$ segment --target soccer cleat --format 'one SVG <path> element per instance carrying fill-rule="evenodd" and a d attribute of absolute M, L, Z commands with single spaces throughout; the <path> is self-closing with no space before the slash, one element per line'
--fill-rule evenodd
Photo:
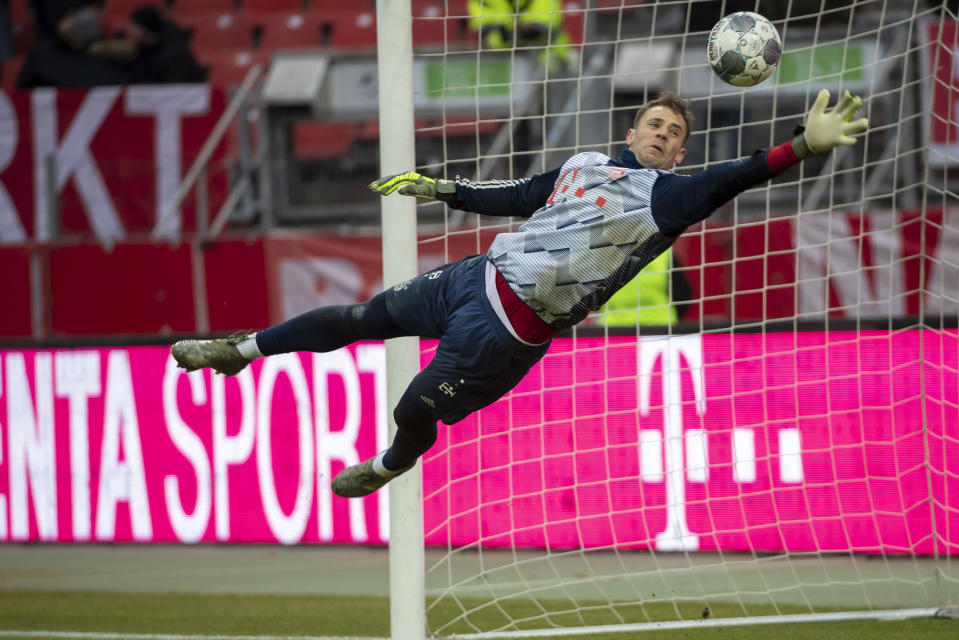
<path fill-rule="evenodd" d="M 342 470 L 332 481 L 332 490 L 338 496 L 348 498 L 366 496 L 383 487 L 387 482 L 411 469 L 413 465 L 395 472 L 389 477 L 382 477 L 373 470 L 373 462 L 375 458 L 371 458 L 361 463 Z"/>
<path fill-rule="evenodd" d="M 170 350 L 179 367 L 191 372 L 202 368 L 211 368 L 226 376 L 236 375 L 251 362 L 239 352 L 236 345 L 248 337 L 253 331 L 241 331 L 226 338 L 205 340 L 182 340 L 175 343 Z"/>

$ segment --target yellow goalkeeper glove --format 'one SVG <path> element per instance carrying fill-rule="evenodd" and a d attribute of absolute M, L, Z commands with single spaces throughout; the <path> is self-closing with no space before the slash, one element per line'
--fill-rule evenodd
<path fill-rule="evenodd" d="M 455 197 L 455 181 L 449 180 L 435 180 L 412 171 L 403 173 L 395 174 L 383 177 L 371 183 L 369 189 L 384 196 L 391 194 L 398 189 L 401 195 L 413 196 L 425 201 L 440 201 L 447 202 Z"/>
<path fill-rule="evenodd" d="M 828 90 L 822 88 L 809 112 L 804 131 L 793 140 L 793 147 L 798 157 L 803 158 L 811 154 L 829 150 L 837 146 L 851 146 L 856 144 L 856 139 L 850 135 L 864 132 L 868 127 L 868 118 L 852 119 L 862 106 L 862 99 L 858 96 L 853 96 L 846 90 L 834 108 L 826 113 L 826 108 L 830 95 Z"/>

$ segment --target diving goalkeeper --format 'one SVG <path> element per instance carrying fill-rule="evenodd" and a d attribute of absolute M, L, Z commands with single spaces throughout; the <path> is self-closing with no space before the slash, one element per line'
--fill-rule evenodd
<path fill-rule="evenodd" d="M 389 448 L 362 463 L 344 469 L 332 482 L 333 493 L 345 497 L 367 496 L 410 468 L 436 441 L 438 420 L 450 425 L 502 397 L 543 357 L 554 334 L 578 323 L 607 300 L 690 227 L 745 190 L 765 182 L 810 155 L 857 142 L 851 135 L 867 130 L 867 118 L 853 119 L 863 102 L 847 92 L 828 112 L 829 91 L 822 90 L 809 111 L 804 129 L 794 139 L 739 160 L 720 163 L 690 177 L 670 172 L 684 158 L 693 120 L 686 101 L 668 92 L 640 107 L 626 136 L 626 148 L 615 160 L 594 151 L 574 155 L 559 168 L 527 179 L 504 181 L 433 180 L 412 171 L 379 179 L 369 186 L 380 195 L 400 194 L 444 202 L 452 208 L 479 214 L 529 218 L 517 231 L 496 235 L 487 254 L 466 257 L 397 285 L 360 304 L 318 308 L 259 332 L 224 339 L 179 341 L 172 346 L 172 356 L 188 371 L 206 367 L 233 376 L 255 358 L 294 351 L 330 352 L 359 340 L 415 336 L 440 339 L 434 359 L 416 375 L 393 411 L 398 432 Z"/>

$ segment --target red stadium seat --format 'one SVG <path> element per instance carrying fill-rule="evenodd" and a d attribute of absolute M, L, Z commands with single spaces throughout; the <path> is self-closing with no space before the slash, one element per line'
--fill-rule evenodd
<path fill-rule="evenodd" d="M 270 60 L 270 52 L 258 52 L 247 50 L 237 50 L 197 53 L 201 63 L 209 67 L 208 83 L 214 86 L 224 88 L 239 86 L 245 78 L 253 65 L 257 63 L 268 64 Z"/>
<path fill-rule="evenodd" d="M 255 14 L 292 13 L 301 12 L 304 8 L 304 0 L 243 0 L 242 6 L 242 10 L 247 13 Z M 341 7 L 343 2 L 339 2 Z"/>
<path fill-rule="evenodd" d="M 414 0 L 411 4 L 412 16 L 446 17 L 447 13 L 447 6 L 445 0 Z"/>
<path fill-rule="evenodd" d="M 32 15 L 29 5 L 31 0 L 10 0 L 9 5 L 9 12 L 13 22 L 26 21 L 32 20 Z"/>
<path fill-rule="evenodd" d="M 32 19 L 28 17 L 21 19 L 13 19 L 11 27 L 11 31 L 13 38 L 13 49 L 15 55 L 27 54 L 32 47 L 36 38 L 36 26 Z"/>
<path fill-rule="evenodd" d="M 223 13 L 219 14 L 195 14 L 178 23 L 194 30 L 192 45 L 198 51 L 205 50 L 216 51 L 230 49 L 253 48 L 253 24 L 244 14 Z"/>
<path fill-rule="evenodd" d="M 356 124 L 349 122 L 335 122 L 299 121 L 293 125 L 293 145 L 294 157 L 300 160 L 311 160 L 327 158 L 337 158 L 345 156 L 349 151 L 353 141 L 356 137 Z"/>
<path fill-rule="evenodd" d="M 451 49 L 461 48 L 466 42 L 476 42 L 476 34 L 467 28 L 467 9 L 466 0 L 412 0 L 414 44 L 419 47 L 443 45 Z"/>
<path fill-rule="evenodd" d="M 447 7 L 446 15 L 450 17 L 467 18 L 469 14 L 467 7 L 467 0 L 444 0 L 439 4 L 443 4 Z"/>
<path fill-rule="evenodd" d="M 272 50 L 281 49 L 318 47 L 322 45 L 321 36 L 321 24 L 315 17 L 308 14 L 293 13 L 267 16 L 260 16 L 258 23 L 263 27 L 263 33 L 260 45 L 262 49 Z"/>
<path fill-rule="evenodd" d="M 315 13 L 326 13 L 331 11 L 335 12 L 344 10 L 344 4 L 343 0 L 309 0 L 309 10 Z M 351 3 L 352 11 L 375 11 L 376 5 L 375 0 L 357 0 Z"/>
<path fill-rule="evenodd" d="M 163 12 L 165 6 L 162 2 L 146 0 L 107 0 L 102 9 L 103 16 L 111 25 L 120 24 L 124 24 L 129 21 L 130 16 L 134 10 L 142 6 L 151 5 Z"/>
<path fill-rule="evenodd" d="M 434 21 L 413 19 L 412 34 L 414 46 L 419 47 L 443 47 L 455 41 L 457 32 L 455 25 L 445 26 L 443 20 Z"/>
<path fill-rule="evenodd" d="M 2 75 L 2 90 L 8 93 L 16 89 L 17 81 L 19 74 L 24 62 L 25 57 L 20 55 L 13 58 L 3 61 L 0 71 L 0 75 Z"/>
<path fill-rule="evenodd" d="M 370 11 L 357 12 L 353 11 L 345 12 L 341 11 L 337 13 L 325 13 L 320 16 L 321 28 L 325 25 L 332 28 L 329 45 L 334 48 L 343 49 L 366 49 L 375 48 L 377 43 L 375 14 Z"/>
<path fill-rule="evenodd" d="M 647 3 L 647 0 L 595 0 L 594 9 L 617 10 L 628 10 L 628 7 L 641 5 Z"/>
<path fill-rule="evenodd" d="M 475 116 L 464 116 L 462 117 L 449 117 L 442 119 L 415 118 L 414 126 L 417 138 L 449 137 L 474 137 L 478 134 L 485 135 L 494 133 L 500 130 L 502 124 L 501 120 L 495 117 L 477 120 Z M 352 125 L 352 138 L 356 140 L 363 140 L 374 141 L 380 139 L 379 121 L 374 119 L 356 122 Z"/>
<path fill-rule="evenodd" d="M 584 41 L 585 11 L 584 7 L 573 10 L 571 9 L 564 12 L 563 16 L 564 20 L 564 25 L 572 43 L 575 44 L 580 44 Z"/>
<path fill-rule="evenodd" d="M 424 3 L 413 3 L 412 37 L 415 46 L 441 46 L 457 38 L 457 25 L 452 21 L 448 21 L 445 17 L 446 7 L 436 0 Z"/>
<path fill-rule="evenodd" d="M 462 116 L 431 119 L 419 118 L 415 120 L 416 139 L 440 137 L 446 138 L 465 137 L 471 138 L 476 136 L 496 133 L 502 126 L 498 120 L 477 120 L 476 116 Z"/>
<path fill-rule="evenodd" d="M 176 0 L 173 9 L 173 14 L 178 17 L 191 14 L 203 14 L 233 12 L 237 10 L 238 4 L 237 0 Z"/>

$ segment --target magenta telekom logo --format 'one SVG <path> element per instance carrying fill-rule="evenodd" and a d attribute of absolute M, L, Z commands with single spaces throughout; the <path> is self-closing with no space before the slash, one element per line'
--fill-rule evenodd
<path fill-rule="evenodd" d="M 681 336 L 654 336 L 641 338 L 638 342 L 638 386 L 640 416 L 649 416 L 653 403 L 651 399 L 653 377 L 657 361 L 661 361 L 663 422 L 662 428 L 640 428 L 640 478 L 642 482 L 665 483 L 667 518 L 665 528 L 655 535 L 655 548 L 662 550 L 698 550 L 699 538 L 689 527 L 686 509 L 686 483 L 705 483 L 709 481 L 708 438 L 704 428 L 685 428 L 683 417 L 683 391 L 683 378 L 686 371 L 691 378 L 694 405 L 697 416 L 704 416 L 707 410 L 702 336 L 698 335 Z M 754 429 L 748 428 L 734 428 L 730 431 L 733 458 L 732 480 L 739 484 L 755 482 L 757 478 L 757 454 Z M 780 428 L 779 433 L 779 481 L 788 484 L 800 483 L 803 479 L 799 430 L 795 428 Z"/>

